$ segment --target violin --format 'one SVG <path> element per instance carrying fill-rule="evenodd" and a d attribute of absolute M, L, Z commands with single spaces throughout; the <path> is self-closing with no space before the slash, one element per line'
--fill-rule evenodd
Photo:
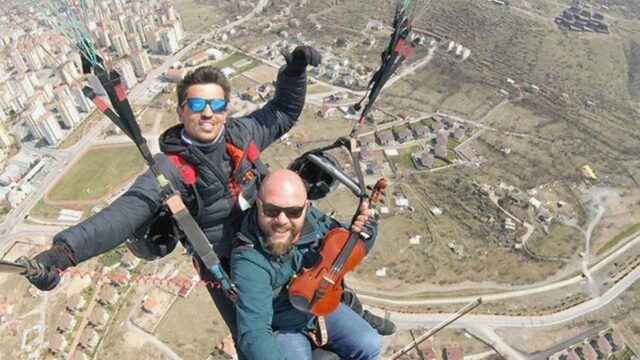
<path fill-rule="evenodd" d="M 343 228 L 339 227 L 329 231 L 325 236 L 319 250 L 319 259 L 312 267 L 302 269 L 300 273 L 294 276 L 288 287 L 290 303 L 297 309 L 320 316 L 327 315 L 336 309 L 341 299 L 343 291 L 342 283 L 346 273 L 354 269 L 366 255 L 366 248 L 362 235 Z M 387 185 L 386 179 L 379 179 L 376 183 L 369 198 L 368 209 L 375 209 L 380 200 L 383 190 Z"/>

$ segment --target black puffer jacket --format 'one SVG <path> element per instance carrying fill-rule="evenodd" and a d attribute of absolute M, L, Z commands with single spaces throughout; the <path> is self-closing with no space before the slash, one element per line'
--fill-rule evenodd
<path fill-rule="evenodd" d="M 181 138 L 182 124 L 167 130 L 160 139 L 160 147 L 163 153 L 176 153 L 196 166 L 197 177 L 195 187 L 202 201 L 201 208 L 195 219 L 213 246 L 215 252 L 222 257 L 229 258 L 232 239 L 240 227 L 243 212 L 239 209 L 229 191 L 227 181 L 231 176 L 233 163 L 222 141 L 194 150 L 194 146 L 187 143 Z M 132 187 L 108 207 L 86 220 L 57 234 L 54 238 L 54 243 L 59 242 L 66 244 L 71 250 L 77 262 L 83 261 L 114 248 L 127 239 L 134 236 L 134 232 L 152 221 L 162 205 L 161 195 L 156 181 L 149 169 L 135 181 Z M 243 147 L 253 140 L 261 151 L 288 131 L 295 123 L 302 111 L 305 99 L 306 87 L 306 75 L 291 77 L 280 71 L 276 85 L 276 96 L 262 108 L 245 117 L 228 119 L 224 130 L 225 139 L 239 147 Z M 158 154 L 154 157 L 161 171 L 183 195 L 188 195 L 189 191 L 175 165 L 163 154 Z M 249 197 L 255 195 L 255 183 L 249 191 Z M 251 166 L 247 161 L 243 161 L 242 167 Z M 207 163 L 216 165 L 214 170 Z"/>

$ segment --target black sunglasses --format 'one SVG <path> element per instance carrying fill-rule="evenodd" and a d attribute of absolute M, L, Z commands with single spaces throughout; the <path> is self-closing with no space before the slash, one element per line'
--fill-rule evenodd
<path fill-rule="evenodd" d="M 260 199 L 257 200 L 260 200 L 262 210 L 265 216 L 273 218 L 277 217 L 284 212 L 285 216 L 290 219 L 296 219 L 301 217 L 307 205 L 307 201 L 303 206 L 281 207 L 268 203 L 266 203 Z"/>

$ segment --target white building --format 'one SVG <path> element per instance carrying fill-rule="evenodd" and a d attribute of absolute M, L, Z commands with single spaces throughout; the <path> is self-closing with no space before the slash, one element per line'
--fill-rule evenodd
<path fill-rule="evenodd" d="M 83 94 L 81 85 L 77 84 L 71 88 L 75 102 L 79 110 L 86 113 L 92 111 L 95 105 Z"/>
<path fill-rule="evenodd" d="M 169 27 L 173 30 L 176 37 L 177 41 L 179 41 L 184 38 L 184 32 L 181 25 L 179 21 L 175 20 L 168 20 L 164 25 L 165 27 Z"/>
<path fill-rule="evenodd" d="M 67 99 L 61 100 L 55 103 L 55 107 L 62 121 L 66 127 L 71 128 L 80 122 L 81 118 L 79 113 L 72 99 L 68 97 Z"/>
<path fill-rule="evenodd" d="M 54 89 L 54 98 L 57 100 L 62 100 L 67 99 L 72 97 L 72 94 L 68 85 L 60 85 Z"/>
<path fill-rule="evenodd" d="M 13 65 L 17 72 L 24 72 L 28 69 L 21 55 L 19 50 L 15 49 L 13 50 L 15 51 L 10 51 L 11 55 L 10 55 Z"/>
<path fill-rule="evenodd" d="M 160 35 L 160 47 L 161 51 L 165 54 L 172 54 L 176 52 L 179 48 L 178 40 L 174 31 L 171 27 L 162 29 L 159 33 Z"/>
<path fill-rule="evenodd" d="M 137 33 L 134 32 L 127 35 L 127 41 L 130 49 L 133 51 L 141 50 L 142 48 L 142 41 Z"/>
<path fill-rule="evenodd" d="M 146 75 L 146 73 L 152 69 L 152 66 L 148 54 L 143 48 L 142 50 L 134 51 L 130 58 L 134 68 L 135 76 L 142 77 Z"/>
<path fill-rule="evenodd" d="M 137 78 L 136 78 L 134 69 L 131 63 L 127 60 L 123 60 L 113 67 L 120 74 L 122 82 L 124 86 L 127 90 L 132 88 L 137 82 Z"/>
<path fill-rule="evenodd" d="M 81 76 L 79 71 L 74 61 L 69 60 L 60 67 L 60 75 L 65 84 L 70 85 L 74 84 Z"/>
<path fill-rule="evenodd" d="M 223 55 L 222 51 L 219 50 L 215 48 L 209 48 L 206 52 L 208 55 L 210 59 L 217 60 L 222 59 Z"/>
<path fill-rule="evenodd" d="M 27 98 L 31 96 L 35 93 L 35 89 L 28 77 L 24 75 L 19 75 L 15 80 L 14 82 L 17 87 Z"/>
<path fill-rule="evenodd" d="M 61 128 L 55 116 L 51 112 L 47 112 L 44 116 L 37 120 L 36 125 L 40 130 L 44 138 L 48 144 L 53 145 L 57 144 L 63 137 L 63 133 Z"/>
<path fill-rule="evenodd" d="M 46 102 L 48 103 L 53 101 L 55 94 L 54 96 L 54 91 L 53 87 L 50 82 L 46 82 L 39 88 L 41 89 L 44 96 Z"/>
<path fill-rule="evenodd" d="M 42 57 L 41 50 L 38 46 L 34 46 L 33 48 L 28 51 L 24 52 L 24 57 L 29 68 L 33 71 L 37 71 L 43 68 L 44 61 Z"/>
<path fill-rule="evenodd" d="M 45 113 L 44 107 L 39 103 L 35 103 L 27 110 L 22 113 L 22 117 L 24 122 L 32 136 L 37 139 L 40 139 L 44 136 L 37 124 L 39 119 L 43 117 Z"/>
<path fill-rule="evenodd" d="M 154 52 L 162 52 L 161 44 L 160 29 L 157 28 L 151 25 L 148 25 L 143 28 L 145 34 L 146 42 L 150 50 Z"/>
<path fill-rule="evenodd" d="M 115 31 L 111 33 L 110 39 L 116 51 L 117 55 L 122 57 L 127 56 L 130 52 L 130 50 L 125 33 L 121 31 Z"/>

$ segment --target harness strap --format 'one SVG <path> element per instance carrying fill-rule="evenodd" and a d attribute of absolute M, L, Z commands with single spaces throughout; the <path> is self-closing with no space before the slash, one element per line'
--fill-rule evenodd
<path fill-rule="evenodd" d="M 324 316 L 318 316 L 316 319 L 316 327 L 313 331 L 307 332 L 308 338 L 313 342 L 315 346 L 320 347 L 324 346 L 328 341 L 328 336 L 326 324 Z"/>
<path fill-rule="evenodd" d="M 176 153 L 167 153 L 166 155 L 173 164 L 177 167 L 181 174 L 184 181 L 186 185 L 194 185 L 196 181 L 196 166 L 187 161 Z"/>

